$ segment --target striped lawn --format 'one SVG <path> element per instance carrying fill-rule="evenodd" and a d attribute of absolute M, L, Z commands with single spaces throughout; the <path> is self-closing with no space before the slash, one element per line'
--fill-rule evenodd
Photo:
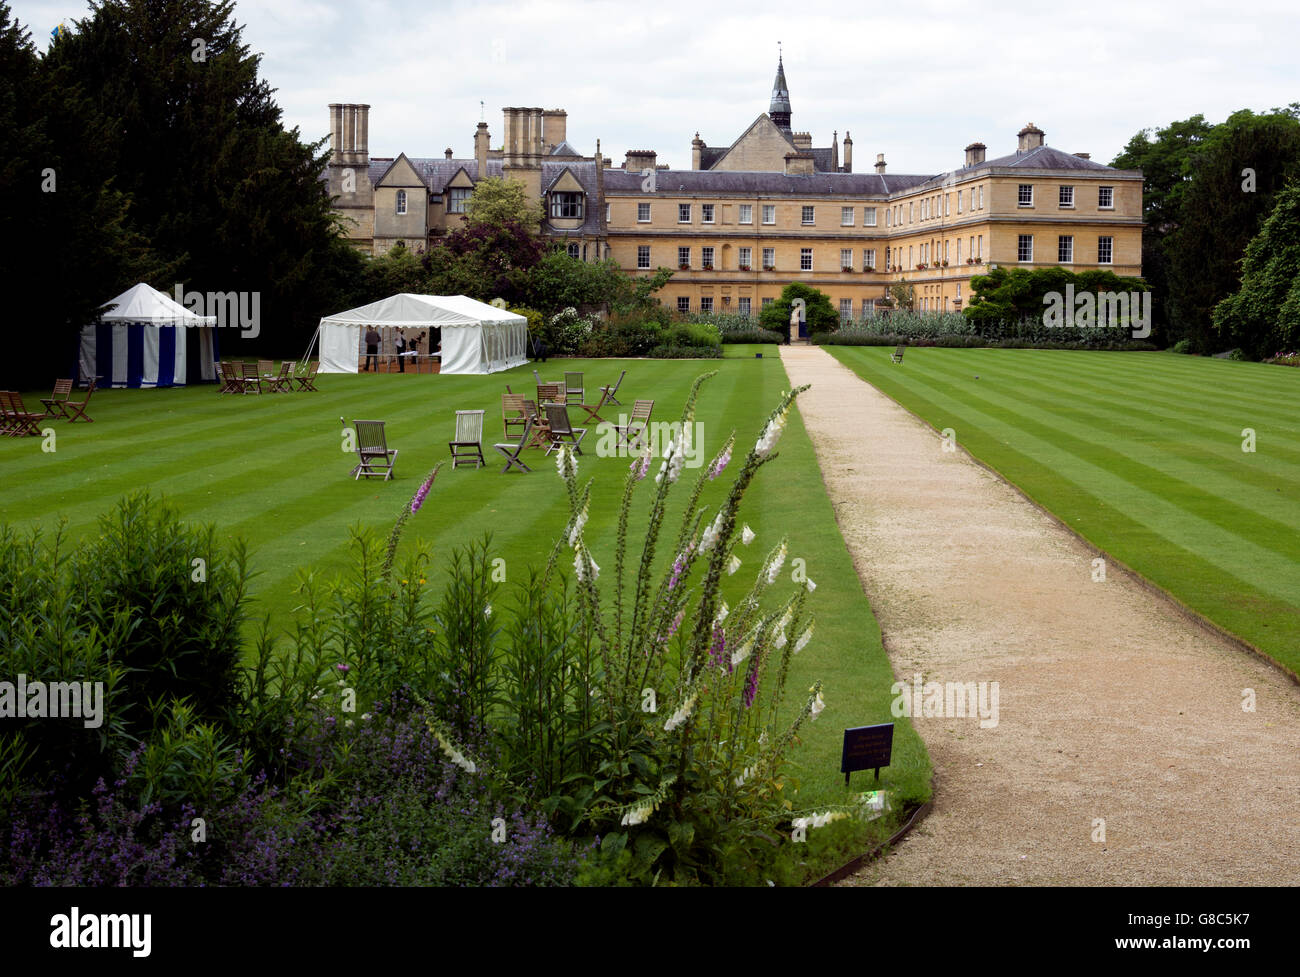
<path fill-rule="evenodd" d="M 850 369 L 938 429 L 952 428 L 960 444 L 1094 543 L 1204 616 L 1255 645 L 1294 672 L 1300 666 L 1300 371 L 1275 366 L 1155 353 L 909 348 L 902 364 L 891 364 L 888 349 L 875 347 L 825 347 Z M 1243 451 L 1243 430 L 1255 431 L 1255 452 Z"/>
<path fill-rule="evenodd" d="M 96 532 L 96 519 L 123 494 L 143 487 L 163 493 L 189 521 L 214 523 L 222 533 L 247 539 L 255 570 L 253 614 L 287 625 L 294 605 L 294 577 L 303 567 L 346 568 L 351 526 L 385 534 L 428 470 L 448 455 L 456 409 L 486 409 L 485 443 L 501 440 L 500 396 L 508 382 L 516 392 L 534 390 L 531 366 L 488 377 L 409 375 L 324 376 L 317 394 L 222 396 L 212 386 L 158 391 L 99 390 L 91 399 L 92 424 L 54 423 L 57 451 L 43 454 L 39 439 L 0 439 L 0 512 L 9 523 L 53 527 L 62 516 L 75 536 Z M 843 727 L 891 721 L 889 688 L 893 678 L 877 626 L 835 522 L 805 429 L 795 411 L 779 446 L 780 458 L 760 471 L 741 515 L 759 537 L 739 554 L 745 565 L 726 585 L 732 604 L 751 583 L 768 551 L 789 533 L 791 557 L 802 557 L 817 588 L 809 603 L 817 618 L 816 638 L 794 663 L 791 707 L 817 678 L 824 681 L 827 707 L 794 752 L 800 808 L 843 802 L 847 798 L 838 766 Z M 403 549 L 419 538 L 433 545 L 436 565 L 455 547 L 493 533 L 493 553 L 506 559 L 507 584 L 526 579 L 525 567 L 542 563 L 568 518 L 567 499 L 553 462 L 536 450 L 525 453 L 534 473 L 503 476 L 490 446 L 485 469 L 444 467 L 423 509 L 408 522 Z M 734 428 L 738 436 L 734 472 L 789 383 L 774 347 L 730 347 L 724 361 L 555 360 L 539 366 L 543 379 L 560 379 L 564 370 L 584 370 L 588 388 L 613 382 L 625 366 L 629 375 L 618 394 L 627 411 L 635 398 L 655 398 L 655 419 L 676 421 L 693 378 L 711 369 L 720 372 L 704 385 L 698 408 L 706 463 Z M 598 565 L 612 573 L 613 529 L 628 460 L 596 457 L 594 429 L 580 462 L 579 477 L 597 476 L 586 536 Z M 399 448 L 395 480 L 356 482 L 347 476 L 354 456 L 342 453 L 340 416 L 384 419 L 390 447 Z M 904 719 L 896 731 L 894 765 L 884 776 L 907 800 L 928 798 L 930 762 L 918 737 Z M 723 500 L 726 476 L 704 490 L 707 504 Z M 681 510 L 669 519 L 662 551 L 671 550 Z M 632 544 L 645 533 L 643 523 L 632 526 Z M 654 480 L 646 479 L 638 498 L 647 499 Z M 49 392 L 30 392 L 25 399 L 36 403 Z"/>

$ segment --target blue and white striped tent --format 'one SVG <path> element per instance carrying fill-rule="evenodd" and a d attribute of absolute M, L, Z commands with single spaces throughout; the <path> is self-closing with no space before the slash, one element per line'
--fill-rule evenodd
<path fill-rule="evenodd" d="M 161 387 L 186 385 L 188 377 L 196 381 L 216 379 L 215 365 L 217 361 L 216 317 L 198 315 L 146 284 L 140 283 L 110 301 L 111 308 L 95 323 L 84 327 L 81 335 L 78 367 L 82 382 L 94 378 L 100 387 Z"/>

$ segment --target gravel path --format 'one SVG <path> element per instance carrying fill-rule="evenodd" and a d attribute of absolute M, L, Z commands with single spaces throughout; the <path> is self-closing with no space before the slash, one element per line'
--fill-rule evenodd
<path fill-rule="evenodd" d="M 917 672 L 928 682 L 998 683 L 997 725 L 982 729 L 979 718 L 914 718 L 938 775 L 933 813 L 892 853 L 843 885 L 1000 885 L 1300 885 L 1300 689 L 1280 672 L 1193 623 L 1116 567 L 1095 583 L 1092 550 L 960 450 L 944 452 L 939 434 L 816 347 L 781 347 L 791 384 L 813 384 L 798 400 L 844 537 L 883 632 L 896 677 L 911 684 Z M 1256 710 L 1242 708 L 1251 689 Z"/>

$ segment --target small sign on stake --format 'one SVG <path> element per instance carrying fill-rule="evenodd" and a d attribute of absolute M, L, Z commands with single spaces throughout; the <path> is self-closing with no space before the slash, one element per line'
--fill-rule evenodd
<path fill-rule="evenodd" d="M 894 723 L 844 729 L 841 770 L 845 775 L 846 787 L 849 783 L 851 771 L 873 769 L 878 782 L 880 768 L 890 766 Z"/>

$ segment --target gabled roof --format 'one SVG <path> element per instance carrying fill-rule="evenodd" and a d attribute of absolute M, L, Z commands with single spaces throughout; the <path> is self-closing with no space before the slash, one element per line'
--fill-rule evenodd
<path fill-rule="evenodd" d="M 554 147 L 549 155 L 558 156 L 582 156 L 566 139 Z"/>

